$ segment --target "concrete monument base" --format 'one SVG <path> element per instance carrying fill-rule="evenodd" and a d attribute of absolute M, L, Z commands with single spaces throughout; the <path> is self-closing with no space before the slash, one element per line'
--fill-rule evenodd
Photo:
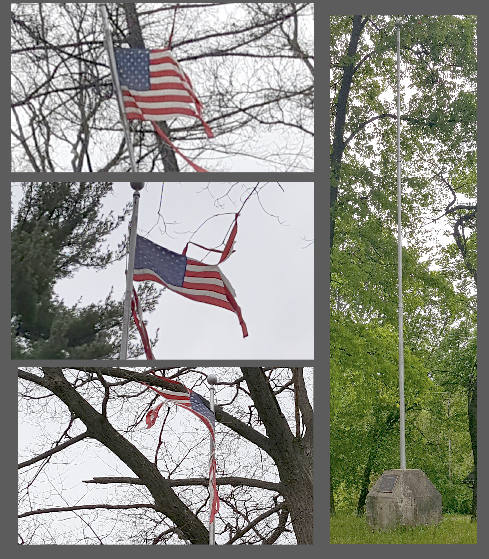
<path fill-rule="evenodd" d="M 440 493 L 421 469 L 395 469 L 385 471 L 373 486 L 366 499 L 367 524 L 373 529 L 380 530 L 389 530 L 401 525 L 413 526 L 439 523 L 442 519 L 442 499 Z"/>

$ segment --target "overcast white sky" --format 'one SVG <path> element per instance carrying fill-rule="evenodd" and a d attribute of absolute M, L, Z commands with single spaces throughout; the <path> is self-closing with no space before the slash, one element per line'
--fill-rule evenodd
<path fill-rule="evenodd" d="M 154 313 L 144 315 L 151 338 L 159 327 L 159 341 L 153 349 L 156 359 L 313 359 L 313 311 L 314 299 L 313 268 L 314 248 L 313 183 L 287 183 L 269 183 L 260 193 L 261 206 L 255 195 L 248 201 L 239 218 L 234 254 L 220 267 L 236 291 L 236 298 L 248 328 L 249 336 L 243 339 L 237 315 L 225 309 L 193 301 L 167 290 L 163 292 Z M 230 213 L 207 221 L 191 240 L 211 248 L 218 246 L 225 238 L 234 218 L 231 214 L 239 210 L 246 194 L 256 183 L 236 183 L 229 196 L 221 200 L 222 208 L 216 207 L 215 200 L 229 190 L 231 183 L 165 183 L 162 197 L 162 182 L 147 183 L 141 192 L 138 233 L 171 250 L 181 253 L 192 233 L 208 219 L 217 214 Z M 125 290 L 125 262 L 121 261 L 102 271 L 80 270 L 73 277 L 60 281 L 55 290 L 67 305 L 74 305 L 80 298 L 83 305 L 104 300 L 113 286 L 115 298 L 121 299 Z M 131 200 L 133 192 L 128 183 L 114 183 L 114 195 L 106 197 L 104 210 L 118 212 Z M 219 255 L 215 254 L 206 257 L 205 251 L 191 245 L 186 255 L 210 263 L 217 263 Z M 114 249 L 128 231 L 124 225 L 109 237 L 109 243 Z M 20 186 L 13 185 L 14 208 L 20 193 Z M 157 217 L 161 199 L 161 212 L 168 227 L 165 233 L 162 219 Z"/>

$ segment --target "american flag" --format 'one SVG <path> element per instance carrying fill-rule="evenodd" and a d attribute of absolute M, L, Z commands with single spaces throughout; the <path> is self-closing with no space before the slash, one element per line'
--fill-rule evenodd
<path fill-rule="evenodd" d="M 207 427 L 213 439 L 215 439 L 215 414 L 207 406 L 199 394 L 191 390 L 185 393 L 162 389 L 157 389 L 148 385 L 146 385 L 161 396 L 194 413 Z M 146 417 L 147 429 L 153 426 L 157 418 L 158 413 L 155 413 L 156 408 L 149 411 Z M 162 404 L 157 405 L 158 411 Z"/>
<path fill-rule="evenodd" d="M 136 291 L 133 287 L 133 296 L 131 302 L 131 306 L 133 318 L 136 326 L 140 334 L 145 352 L 146 356 L 148 360 L 154 360 L 154 356 L 152 351 L 149 338 L 144 321 L 143 322 L 142 311 L 138 296 Z"/>
<path fill-rule="evenodd" d="M 211 435 L 213 442 L 209 465 L 209 492 L 211 497 L 210 516 L 209 524 L 214 521 L 215 514 L 219 511 L 219 497 L 217 487 L 216 474 L 215 443 L 215 414 L 209 409 L 200 395 L 191 390 L 186 393 L 170 391 L 170 390 L 159 389 L 146 385 L 164 398 L 171 401 L 193 413 L 206 425 Z M 152 427 L 156 421 L 159 411 L 163 404 L 161 403 L 147 413 L 146 418 L 147 429 Z"/>
<path fill-rule="evenodd" d="M 208 265 L 160 246 L 145 238 L 137 235 L 134 268 L 134 281 L 150 280 L 161 284 L 173 291 L 193 300 L 218 306 L 229 310 L 237 314 L 242 329 L 243 337 L 248 335 L 247 328 L 242 316 L 241 310 L 235 299 L 236 293 L 227 279 L 217 265 Z M 232 245 L 228 243 L 226 247 L 227 253 L 222 256 L 221 261 L 230 254 Z"/>
<path fill-rule="evenodd" d="M 209 482 L 209 493 L 211 498 L 210 511 L 210 515 L 209 524 L 213 524 L 216 513 L 219 511 L 219 506 L 220 502 L 217 488 L 216 471 L 217 467 L 215 457 L 215 451 L 213 450 L 210 457 Z"/>
<path fill-rule="evenodd" d="M 213 133 L 202 117 L 202 105 L 194 91 L 191 81 L 169 49 L 152 50 L 136 48 L 128 49 L 115 49 L 116 64 L 122 91 L 126 115 L 129 120 L 138 120 L 159 121 L 181 116 L 195 117 L 201 121 L 208 137 L 213 137 Z"/>

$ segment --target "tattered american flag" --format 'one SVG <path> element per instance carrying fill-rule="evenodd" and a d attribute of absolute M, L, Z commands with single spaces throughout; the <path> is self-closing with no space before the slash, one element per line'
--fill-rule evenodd
<path fill-rule="evenodd" d="M 186 393 L 170 391 L 170 390 L 159 389 L 146 385 L 151 389 L 167 400 L 171 401 L 193 413 L 206 425 L 212 437 L 214 443 L 213 448 L 215 447 L 215 414 L 209 409 L 200 395 L 191 390 Z M 209 464 L 209 491 L 211 499 L 210 514 L 210 518 L 209 523 L 213 523 L 215 515 L 219 509 L 219 497 L 217 488 L 215 451 L 212 451 Z M 146 416 L 146 420 L 147 428 L 152 427 L 156 421 L 159 411 L 163 404 L 161 403 L 148 412 Z"/>
<path fill-rule="evenodd" d="M 153 50 L 134 48 L 127 49 L 115 49 L 116 64 L 122 91 L 126 115 L 129 120 L 138 120 L 159 121 L 181 116 L 187 116 L 194 117 L 200 120 L 209 138 L 213 137 L 213 133 L 202 117 L 202 105 L 194 91 L 191 81 L 169 49 L 159 49 Z"/>
<path fill-rule="evenodd" d="M 243 337 L 248 335 L 247 328 L 242 316 L 241 310 L 235 299 L 236 293 L 227 279 L 217 265 L 208 265 L 160 246 L 145 238 L 137 235 L 134 268 L 134 281 L 150 280 L 161 284 L 173 291 L 193 300 L 206 303 L 224 308 L 233 312 L 237 315 L 242 329 Z M 231 252 L 232 242 L 226 256 Z"/>
<path fill-rule="evenodd" d="M 146 356 L 148 360 L 154 360 L 154 356 L 152 352 L 150 341 L 146 328 L 142 315 L 142 311 L 138 296 L 136 291 L 133 286 L 133 294 L 131 302 L 131 306 L 133 318 L 136 326 L 140 334 L 145 352 Z"/>

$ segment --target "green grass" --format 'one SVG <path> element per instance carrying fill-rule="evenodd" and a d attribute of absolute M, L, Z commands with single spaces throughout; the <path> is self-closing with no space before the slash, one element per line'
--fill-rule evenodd
<path fill-rule="evenodd" d="M 395 530 L 388 532 L 373 531 L 366 523 L 366 516 L 358 517 L 354 514 L 338 513 L 330 518 L 330 544 L 477 544 L 477 522 L 470 523 L 470 516 L 451 514 L 444 514 L 441 523 L 436 526 L 400 527 Z"/>

